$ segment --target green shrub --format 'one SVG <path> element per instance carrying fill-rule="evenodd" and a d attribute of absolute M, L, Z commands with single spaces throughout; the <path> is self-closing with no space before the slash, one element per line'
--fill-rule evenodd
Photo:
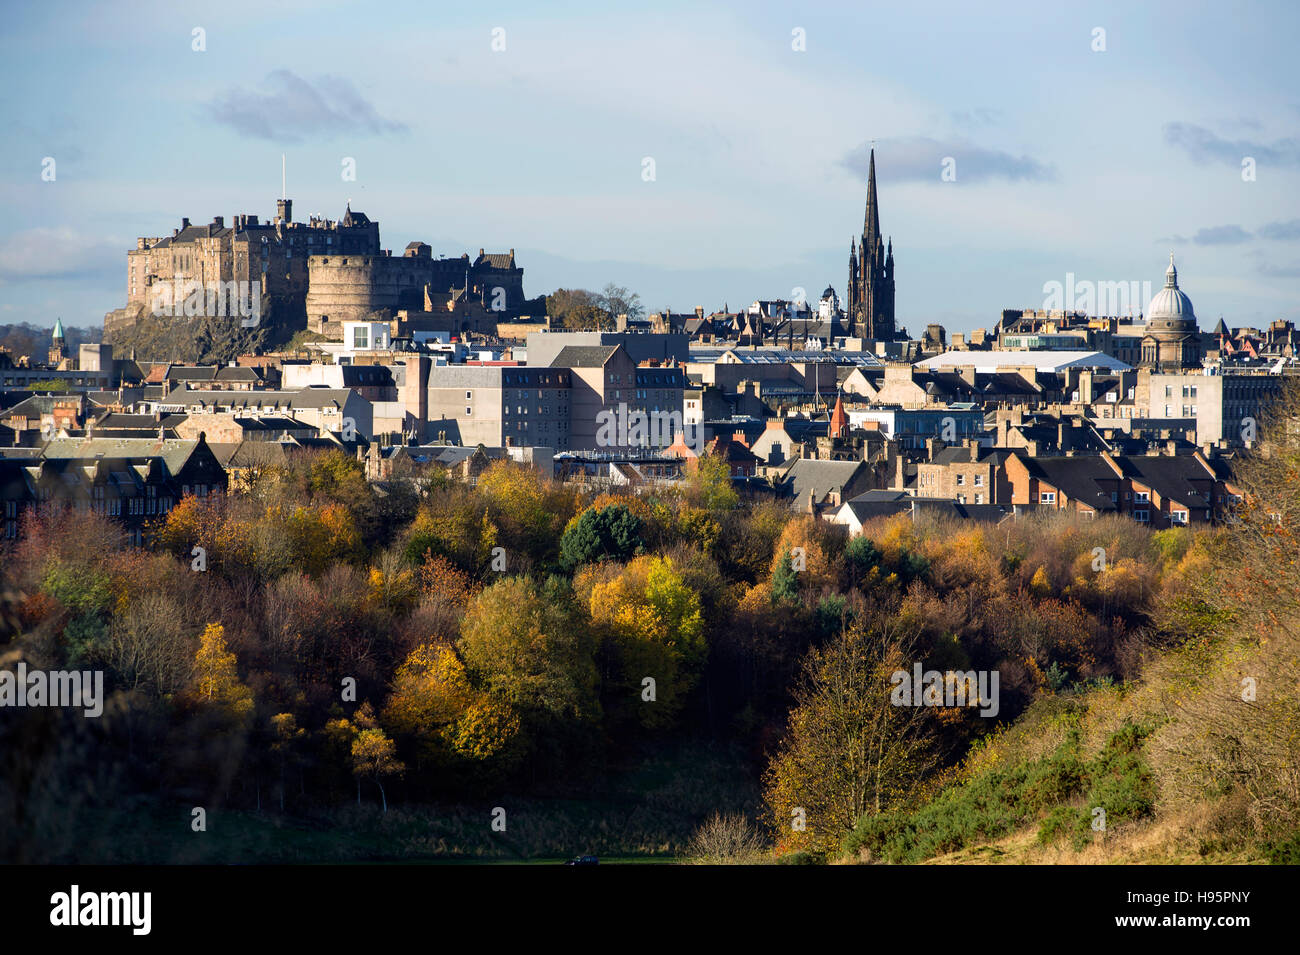
<path fill-rule="evenodd" d="M 610 559 L 622 561 L 644 552 L 644 543 L 641 536 L 642 521 L 623 505 L 609 505 L 597 511 L 587 510 L 562 536 L 560 547 L 561 563 L 569 569 L 583 564 Z"/>
<path fill-rule="evenodd" d="M 1050 756 L 988 770 L 946 789 L 928 803 L 912 811 L 863 816 L 842 845 L 847 855 L 866 851 L 873 859 L 897 863 L 912 863 L 1002 837 L 1039 819 L 1038 843 L 1049 844 L 1068 836 L 1077 851 L 1090 840 L 1093 807 L 1105 809 L 1107 826 L 1150 816 L 1156 799 L 1152 773 L 1142 757 L 1141 745 L 1151 728 L 1127 724 L 1110 737 L 1098 756 L 1086 762 L 1081 755 L 1081 736 L 1076 725 Z"/>

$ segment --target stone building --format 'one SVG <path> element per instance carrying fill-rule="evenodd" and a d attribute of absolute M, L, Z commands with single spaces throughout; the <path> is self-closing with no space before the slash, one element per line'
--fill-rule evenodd
<path fill-rule="evenodd" d="M 378 223 L 348 208 L 343 219 L 336 221 L 313 216 L 306 222 L 292 221 L 292 199 L 277 200 L 277 214 L 271 222 L 262 222 L 257 215 L 236 214 L 228 226 L 221 215 L 204 225 L 194 225 L 185 217 L 169 237 L 140 237 L 136 249 L 128 251 L 126 307 L 105 315 L 106 336 L 158 307 L 171 308 L 182 283 L 196 282 L 207 291 L 211 283 L 248 283 L 230 290 L 240 296 L 260 294 L 262 314 L 274 309 L 288 325 L 299 324 L 308 285 L 308 257 L 317 253 L 359 255 L 380 253 Z M 231 302 L 215 302 L 218 310 L 232 315 Z M 205 316 L 212 304 L 205 299 Z"/>
<path fill-rule="evenodd" d="M 309 283 L 306 304 L 308 329 L 332 337 L 340 331 L 342 322 L 360 320 L 375 312 L 423 312 L 432 317 L 445 310 L 453 316 L 453 331 L 482 331 L 488 315 L 492 331 L 498 318 L 516 314 L 525 304 L 522 281 L 523 269 L 517 266 L 513 249 L 503 254 L 480 252 L 472 261 L 467 253 L 457 258 L 432 257 L 429 245 L 412 241 L 399 258 L 385 252 L 355 256 L 322 254 L 312 256 L 308 263 Z M 407 319 L 412 329 L 422 330 L 415 315 Z"/>
<path fill-rule="evenodd" d="M 542 445 L 565 451 L 572 447 L 570 406 L 572 390 L 572 372 L 567 368 L 527 367 L 512 365 L 436 365 L 429 369 L 427 396 L 427 431 L 434 436 L 441 432 L 458 434 L 463 445 L 493 447 Z"/>
<path fill-rule="evenodd" d="M 337 336 L 343 321 L 364 319 L 372 313 L 402 309 L 437 311 L 446 308 L 468 325 L 474 304 L 495 318 L 516 313 L 525 305 L 521 269 L 516 263 L 513 249 L 506 253 L 488 253 L 481 248 L 477 257 L 434 258 L 427 243 L 411 242 L 400 257 L 380 247 L 379 223 L 347 207 L 340 221 L 313 216 L 303 223 L 292 220 L 292 200 L 280 199 L 274 220 L 263 223 L 257 215 L 236 214 L 228 226 L 221 215 L 204 225 L 194 225 L 185 217 L 169 237 L 139 237 L 136 249 L 128 251 L 126 306 L 105 315 L 105 338 L 147 313 L 181 308 L 194 283 L 204 290 L 201 315 L 247 318 L 253 295 L 258 297 L 260 313 L 285 330 L 305 327 L 322 335 Z"/>
<path fill-rule="evenodd" d="M 1141 365 L 1166 370 L 1201 367 L 1202 341 L 1192 304 L 1188 296 L 1179 289 L 1173 253 L 1171 253 L 1164 288 L 1153 297 L 1147 310 L 1145 334 L 1141 346 Z"/>

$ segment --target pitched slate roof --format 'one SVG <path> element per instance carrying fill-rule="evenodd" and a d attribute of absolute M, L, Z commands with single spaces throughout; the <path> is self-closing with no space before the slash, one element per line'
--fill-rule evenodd
<path fill-rule="evenodd" d="M 863 469 L 869 469 L 869 465 L 861 461 L 841 461 L 799 458 L 794 460 L 784 473 L 781 486 L 794 496 L 801 508 L 810 496 L 813 502 L 822 502 L 831 491 L 841 491 L 861 474 Z"/>
<path fill-rule="evenodd" d="M 105 460 L 119 459 L 162 458 L 171 474 L 176 474 L 183 469 L 200 444 L 197 440 L 142 438 L 56 438 L 47 442 L 41 450 L 41 458 L 48 460 L 71 459 L 92 459 L 101 454 Z"/>
<path fill-rule="evenodd" d="M 618 345 L 605 346 L 593 345 L 566 345 L 560 350 L 552 361 L 549 367 L 568 367 L 572 368 L 587 367 L 603 367 L 622 346 Z"/>
<path fill-rule="evenodd" d="M 505 253 L 481 253 L 473 263 L 474 267 L 481 267 L 485 265 L 496 269 L 512 269 L 516 267 L 513 252 Z"/>
<path fill-rule="evenodd" d="M 1125 477 L 1143 484 L 1163 497 L 1185 503 L 1209 505 L 1209 501 L 1202 496 L 1202 490 L 1194 483 L 1213 483 L 1217 477 L 1201 465 L 1197 458 L 1191 455 L 1125 456 L 1114 459 L 1123 471 Z"/>
<path fill-rule="evenodd" d="M 1108 492 L 1103 491 L 1099 481 L 1114 481 L 1120 479 L 1102 458 L 1090 456 L 1055 456 L 1051 457 L 1022 457 L 1029 474 L 1057 489 L 1072 501 L 1081 503 L 1099 512 L 1118 510 Z"/>

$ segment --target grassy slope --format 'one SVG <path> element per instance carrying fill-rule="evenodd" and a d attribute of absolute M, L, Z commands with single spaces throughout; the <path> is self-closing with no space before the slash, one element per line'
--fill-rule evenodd
<path fill-rule="evenodd" d="M 751 812 L 758 806 L 756 773 L 739 752 L 698 742 L 668 746 L 663 754 L 639 758 L 620 768 L 599 786 L 550 798 L 517 798 L 502 794 L 475 804 L 429 806 L 392 804 L 387 815 L 381 812 L 373 787 L 363 787 L 363 806 L 350 803 L 313 815 L 280 814 L 269 799 L 263 812 L 210 807 L 205 832 L 192 832 L 190 807 L 148 800 L 83 811 L 76 820 L 77 842 L 49 857 L 29 861 L 105 863 L 258 864 L 389 862 L 434 863 L 474 861 L 488 863 L 553 862 L 592 853 L 605 861 L 675 861 L 683 856 L 692 833 L 717 806 L 739 806 Z M 489 823 L 495 806 L 506 808 L 506 832 L 495 832 Z"/>
<path fill-rule="evenodd" d="M 862 822 L 846 843 L 846 859 L 944 864 L 1035 863 L 1097 864 L 1168 863 L 1260 863 L 1270 861 L 1270 845 L 1286 836 L 1285 823 L 1260 824 L 1258 780 L 1244 787 L 1224 785 L 1236 765 L 1222 756 L 1223 739 L 1251 754 L 1251 760 L 1286 764 L 1288 740 L 1294 740 L 1296 705 L 1284 691 L 1271 701 L 1261 694 L 1258 706 L 1240 701 L 1241 675 L 1269 674 L 1260 685 L 1293 686 L 1297 659 L 1280 641 L 1219 641 L 1202 641 L 1158 654 L 1146 667 L 1143 681 L 1124 687 L 1104 687 L 1042 698 L 1015 724 L 972 753 L 963 769 L 913 810 Z M 1088 823 L 1092 806 L 1107 808 L 1107 832 L 1093 833 Z"/>

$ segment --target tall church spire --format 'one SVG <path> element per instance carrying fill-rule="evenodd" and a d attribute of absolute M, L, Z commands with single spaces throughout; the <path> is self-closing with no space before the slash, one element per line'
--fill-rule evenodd
<path fill-rule="evenodd" d="M 874 254 L 876 241 L 880 234 L 879 219 L 877 201 L 876 178 L 873 146 L 870 153 L 867 197 L 864 221 L 864 244 L 869 253 Z"/>
<path fill-rule="evenodd" d="M 851 251 L 849 280 L 847 294 L 849 334 L 879 340 L 892 340 L 895 333 L 892 239 L 887 247 L 880 228 L 873 142 L 869 157 L 868 185 L 863 233 L 857 247 L 856 261 Z"/>

